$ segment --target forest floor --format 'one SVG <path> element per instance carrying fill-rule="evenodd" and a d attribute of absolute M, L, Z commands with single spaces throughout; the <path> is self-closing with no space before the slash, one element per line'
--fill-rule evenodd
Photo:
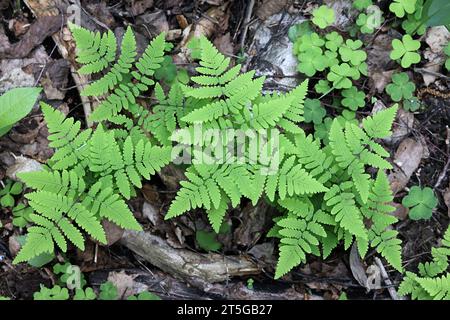
<path fill-rule="evenodd" d="M 309 299 L 338 299 L 343 291 L 351 299 L 390 299 L 385 282 L 379 289 L 367 291 L 358 279 L 357 273 L 374 263 L 371 253 L 362 261 L 340 246 L 325 260 L 313 257 L 280 280 L 272 280 L 277 257 L 276 239 L 264 237 L 271 226 L 274 213 L 264 205 L 243 202 L 229 213 L 230 231 L 218 236 L 220 247 L 210 261 L 217 262 L 229 257 L 237 264 L 234 277 L 210 284 L 207 278 L 192 283 L 177 267 L 170 271 L 156 267 L 131 249 L 128 240 L 124 240 L 124 231 L 111 225 L 107 226 L 109 245 L 104 247 L 88 241 L 84 252 L 72 248 L 65 254 L 55 256 L 59 263 L 68 260 L 82 269 L 91 285 L 96 286 L 106 279 L 114 282 L 122 293 L 144 287 L 164 298 Z M 289 27 L 311 17 L 311 8 L 323 1 L 182 0 L 84 0 L 70 2 L 80 9 L 81 23 L 93 30 L 112 30 L 117 35 L 123 34 L 125 27 L 132 26 L 137 35 L 138 48 L 144 48 L 153 37 L 164 30 L 174 45 L 173 62 L 176 67 L 192 71 L 193 67 L 181 59 L 179 54 L 193 34 L 204 34 L 225 54 L 248 70 L 255 69 L 258 75 L 267 75 L 266 90 L 287 91 L 303 79 L 296 69 L 297 60 L 292 55 L 292 45 L 288 38 Z M 402 239 L 404 268 L 414 271 L 418 264 L 429 259 L 431 248 L 437 244 L 448 226 L 450 208 L 449 176 L 450 148 L 450 111 L 449 78 L 438 71 L 433 72 L 435 78 L 424 80 L 426 66 L 421 62 L 411 73 L 422 108 L 411 112 L 401 110 L 395 124 L 395 139 L 384 145 L 391 155 L 391 162 L 407 168 L 404 176 L 397 182 L 395 198 L 397 209 L 394 214 L 401 220 L 394 226 Z M 66 11 L 69 4 L 59 0 L 18 1 L 0 0 L 0 94 L 14 87 L 39 86 L 44 89 L 41 100 L 84 122 L 89 105 L 81 99 L 74 71 L 76 67 L 73 57 L 64 53 L 59 41 L 67 36 L 66 18 L 76 11 Z M 162 218 L 175 194 L 178 181 L 175 172 L 165 172 L 147 181 L 129 205 L 144 229 L 155 236 L 153 240 L 171 255 L 183 254 L 196 261 L 205 252 L 198 244 L 195 236 L 197 228 L 206 228 L 207 224 L 193 213 L 175 223 L 166 221 Z M 20 249 L 19 239 L 25 230 L 14 225 L 12 207 L 0 208 L 0 296 L 29 300 L 42 284 L 50 287 L 56 279 L 50 264 L 39 268 L 25 264 L 13 265 L 10 260 Z M 43 165 L 54 154 L 47 141 L 48 132 L 40 109 L 37 104 L 31 114 L 17 124 L 7 135 L 0 138 L 0 181 L 4 187 L 19 168 Z M 390 101 L 384 89 L 396 67 L 384 61 L 383 52 L 387 52 L 385 37 L 397 36 L 398 31 L 387 26 L 374 35 L 367 36 L 363 42 L 372 44 L 368 49 L 368 64 L 379 66 L 380 70 L 369 74 L 362 86 L 369 103 L 357 112 L 357 117 L 369 115 L 373 108 L 371 101 Z M 413 185 L 432 187 L 438 199 L 438 205 L 431 219 L 418 221 L 408 219 L 408 209 L 401 205 L 401 200 Z M 390 279 L 396 287 L 401 280 L 401 274 L 385 264 Z M 333 114 L 333 96 L 329 95 L 324 101 L 328 113 Z M 26 203 L 23 192 L 14 196 L 15 204 Z M 379 7 L 386 8 L 386 1 L 379 1 Z M 353 18 L 342 13 L 344 21 Z M 314 84 L 319 78 L 313 77 L 309 80 Z"/>

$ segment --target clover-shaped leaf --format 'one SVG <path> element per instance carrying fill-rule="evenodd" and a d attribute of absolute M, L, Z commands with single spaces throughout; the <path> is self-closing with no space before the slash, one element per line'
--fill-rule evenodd
<path fill-rule="evenodd" d="M 345 45 L 344 45 L 339 48 L 339 52 L 341 56 L 342 61 L 346 62 L 350 62 L 352 65 L 357 66 L 359 65 L 366 60 L 367 56 L 366 52 L 363 50 L 357 50 L 363 45 L 362 41 L 358 40 L 354 40 L 348 39 L 345 43 Z"/>
<path fill-rule="evenodd" d="M 14 226 L 22 228 L 26 226 L 31 220 L 30 216 L 33 212 L 32 208 L 25 205 L 21 203 L 14 207 L 12 211 L 13 215 L 13 221 L 12 221 Z"/>
<path fill-rule="evenodd" d="M 359 108 L 360 108 L 364 107 L 365 103 L 365 96 L 364 92 L 358 91 L 356 87 L 355 88 L 354 86 L 350 88 L 342 91 L 342 96 L 343 94 L 344 98 L 342 101 L 342 105 L 343 105 L 354 111 L 355 111 Z"/>
<path fill-rule="evenodd" d="M 347 89 L 352 87 L 352 81 L 349 79 L 357 80 L 360 78 L 360 74 L 358 70 L 346 63 L 341 63 L 343 64 L 331 66 L 330 71 L 327 76 L 328 81 L 332 82 L 335 89 Z"/>
<path fill-rule="evenodd" d="M 354 8 L 361 11 L 362 10 L 366 9 L 373 4 L 372 0 L 354 0 L 352 5 L 353 5 Z"/>
<path fill-rule="evenodd" d="M 330 117 L 326 117 L 323 121 L 322 123 L 316 124 L 314 126 L 314 137 L 317 139 L 322 139 L 324 143 L 324 144 L 328 144 L 329 140 L 329 138 L 328 134 L 331 127 L 333 121 Z"/>
<path fill-rule="evenodd" d="M 8 181 L 5 186 L 1 191 L 0 189 L 0 205 L 4 207 L 13 207 L 15 202 L 14 195 L 18 195 L 22 193 L 23 189 L 23 183 L 19 182 Z"/>
<path fill-rule="evenodd" d="M 333 9 L 326 6 L 327 5 L 323 5 L 313 11 L 312 13 L 313 17 L 312 22 L 320 28 L 323 29 L 329 26 L 335 22 L 335 14 Z"/>
<path fill-rule="evenodd" d="M 420 109 L 422 105 L 420 101 L 417 97 L 411 97 L 413 98 L 405 99 L 403 102 L 403 108 L 404 110 L 413 112 L 418 110 Z"/>
<path fill-rule="evenodd" d="M 407 196 L 403 198 L 402 203 L 405 207 L 410 208 L 409 214 L 409 218 L 413 220 L 427 219 L 431 219 L 433 209 L 437 206 L 438 201 L 432 189 L 428 187 L 426 187 L 423 189 L 417 186 L 413 186 L 410 190 Z"/>
<path fill-rule="evenodd" d="M 322 106 L 319 99 L 306 99 L 304 103 L 304 121 L 307 123 L 314 122 L 312 123 L 317 124 L 321 123 L 326 114 L 326 110 Z"/>
<path fill-rule="evenodd" d="M 382 17 L 381 10 L 376 6 L 372 6 L 377 9 L 375 9 L 370 12 L 366 13 L 368 14 L 363 13 L 359 14 L 358 19 L 357 17 L 356 23 L 360 28 L 361 32 L 364 34 L 372 34 L 376 29 L 380 28 L 381 24 L 384 22 L 384 18 Z"/>
<path fill-rule="evenodd" d="M 69 298 L 68 288 L 61 288 L 60 286 L 56 285 L 52 288 L 51 289 L 44 287 L 46 286 L 41 285 L 41 287 L 40 291 L 36 292 L 35 292 L 33 296 L 34 300 L 68 300 Z"/>
<path fill-rule="evenodd" d="M 102 284 L 101 283 L 100 289 L 99 300 L 117 300 L 118 298 L 118 292 L 117 287 L 111 282 L 109 281 Z"/>
<path fill-rule="evenodd" d="M 413 15 L 408 15 L 407 19 L 402 22 L 402 27 L 407 33 L 411 35 L 411 36 L 415 34 L 422 35 L 426 32 L 426 24 L 422 21 L 421 17 L 417 18 Z"/>
<path fill-rule="evenodd" d="M 390 58 L 393 60 L 401 59 L 401 65 L 403 68 L 407 68 L 414 64 L 418 63 L 421 59 L 420 55 L 416 52 L 420 47 L 420 41 L 415 40 L 408 34 L 403 36 L 402 40 L 394 39 L 392 42 L 393 51 L 391 51 Z"/>
<path fill-rule="evenodd" d="M 322 80 L 324 79 L 320 80 L 319 80 L 317 84 L 316 84 L 314 88 L 315 88 L 316 92 L 319 93 L 324 94 L 331 90 L 330 83 L 326 80 Z"/>
<path fill-rule="evenodd" d="M 328 61 L 327 57 L 322 54 L 322 49 L 315 47 L 317 48 L 312 48 L 306 51 L 299 54 L 298 59 L 299 57 L 298 71 L 303 73 L 310 77 L 311 77 L 318 71 L 323 71 L 328 65 Z"/>
<path fill-rule="evenodd" d="M 386 91 L 390 96 L 393 101 L 398 102 L 404 99 L 411 99 L 416 88 L 415 84 L 410 81 L 408 74 L 404 73 L 400 73 L 392 75 L 392 83 L 386 86 Z"/>
<path fill-rule="evenodd" d="M 338 48 L 343 44 L 344 40 L 342 36 L 338 33 L 334 31 L 333 32 L 326 34 L 325 39 L 326 37 L 325 47 L 330 50 L 333 51 L 337 51 Z"/>
<path fill-rule="evenodd" d="M 73 298 L 73 300 L 95 300 L 97 296 L 92 288 L 89 287 L 85 289 L 76 289 L 75 294 Z"/>
<path fill-rule="evenodd" d="M 298 38 L 294 45 L 293 49 L 296 54 L 307 51 L 307 50 L 315 48 L 321 48 L 325 43 L 325 41 L 316 33 L 310 33 L 312 34 L 307 34 L 302 36 Z"/>
<path fill-rule="evenodd" d="M 393 0 L 389 7 L 389 10 L 395 14 L 398 18 L 403 18 L 405 14 L 406 13 L 413 14 L 416 9 L 416 0 Z"/>
<path fill-rule="evenodd" d="M 334 51 L 326 50 L 325 49 L 324 55 L 326 56 L 328 60 L 328 64 L 329 66 L 336 65 L 340 63 L 337 57 L 338 57 L 338 53 Z"/>

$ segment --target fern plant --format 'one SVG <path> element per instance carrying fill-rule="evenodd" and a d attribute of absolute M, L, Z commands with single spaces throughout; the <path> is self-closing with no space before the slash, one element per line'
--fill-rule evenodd
<path fill-rule="evenodd" d="M 229 60 L 219 53 L 205 38 L 200 38 L 200 67 L 196 69 L 200 75 L 192 78 L 193 85 L 181 86 L 185 95 L 198 101 L 193 110 L 180 119 L 189 138 L 184 143 L 193 146 L 203 146 L 209 144 L 192 136 L 195 125 L 201 124 L 208 129 L 232 129 L 273 130 L 278 134 L 279 148 L 270 148 L 269 143 L 259 146 L 269 154 L 271 161 L 278 159 L 279 169 L 271 174 L 262 174 L 262 168 L 268 164 L 251 158 L 251 150 L 244 145 L 241 151 L 247 161 L 238 164 L 220 163 L 208 164 L 202 163 L 196 164 L 195 159 L 201 152 L 193 152 L 194 162 L 186 171 L 187 181 L 181 182 L 181 188 L 169 209 L 165 219 L 173 218 L 193 209 L 204 208 L 214 230 L 218 231 L 228 206 L 237 206 L 244 197 L 255 203 L 262 197 L 280 206 L 285 215 L 279 217 L 270 235 L 280 238 L 280 256 L 275 277 L 280 277 L 299 264 L 306 261 L 308 253 L 326 256 L 343 240 L 347 248 L 356 240 L 361 256 L 365 255 L 370 247 L 374 248 L 398 270 L 402 270 L 400 240 L 396 239 L 397 232 L 387 229 L 398 220 L 389 214 L 393 209 L 389 204 L 393 199 L 386 176 L 382 170 L 392 168 L 385 158 L 389 155 L 376 140 L 388 136 L 397 110 L 396 106 L 364 119 L 361 127 L 350 121 L 334 121 L 329 134 L 330 145 L 322 145 L 321 141 L 306 135 L 299 125 L 304 121 L 303 104 L 307 89 L 307 81 L 286 94 L 261 94 L 261 79 L 253 79 L 253 72 L 239 74 L 240 65 L 228 68 Z M 374 181 L 368 172 L 369 168 L 380 170 Z M 218 146 L 225 146 L 227 141 L 225 136 L 221 134 Z M 246 90 L 234 91 L 235 83 Z M 175 136 L 177 142 L 183 141 Z"/>
<path fill-rule="evenodd" d="M 269 235 L 280 238 L 280 255 L 275 277 L 279 278 L 307 259 L 308 254 L 326 257 L 342 241 L 347 249 L 355 240 L 362 257 L 373 247 L 397 269 L 401 270 L 400 242 L 395 231 L 388 229 L 397 220 L 390 216 L 392 198 L 384 171 L 391 166 L 385 159 L 389 154 L 375 140 L 388 136 L 397 107 L 389 108 L 363 120 L 359 127 L 353 119 L 338 118 L 332 122 L 327 144 L 306 134 L 300 125 L 304 122 L 304 102 L 308 86 L 308 80 L 285 94 L 263 92 L 264 77 L 255 77 L 254 70 L 242 73 L 240 65 L 230 66 L 230 59 L 221 54 L 205 37 L 197 38 L 199 63 L 195 74 L 186 85 L 175 81 L 167 91 L 151 78 L 161 65 L 167 45 L 162 34 L 153 40 L 140 58 L 136 58 L 134 37 L 130 29 L 126 30 L 117 59 L 117 42 L 111 33 L 99 34 L 71 25 L 78 48 L 78 59 L 82 73 L 99 73 L 100 77 L 84 89 L 83 95 L 101 97 L 101 103 L 90 118 L 99 123 L 95 129 L 81 129 L 81 124 L 44 104 L 42 108 L 49 128 L 51 145 L 56 150 L 46 171 L 21 175 L 27 185 L 37 191 L 26 195 L 35 211 L 31 218 L 35 225 L 29 229 L 29 238 L 15 262 L 27 260 L 42 252 L 52 251 L 56 246 L 64 251 L 70 242 L 82 249 L 84 241 L 81 230 L 100 242 L 106 241 L 100 220 L 107 219 L 125 228 L 134 229 L 141 228 L 124 202 L 135 194 L 134 187 L 141 188 L 141 178 L 147 179 L 171 161 L 178 159 L 178 151 L 186 152 L 191 161 L 186 167 L 186 178 L 170 206 L 165 218 L 170 219 L 192 210 L 205 210 L 213 229 L 218 232 L 228 209 L 239 205 L 244 198 L 255 204 L 262 198 L 279 207 L 282 213 Z M 156 103 L 151 103 L 150 108 L 140 104 L 141 96 L 152 89 Z M 233 136 L 237 132 L 244 132 L 244 136 Z"/>
<path fill-rule="evenodd" d="M 447 271 L 449 264 L 448 262 L 450 257 L 450 228 L 448 228 L 439 247 L 433 247 L 431 253 L 432 261 L 424 263 L 420 263 L 418 267 L 419 273 L 407 272 L 399 288 L 399 293 L 402 295 L 411 295 L 411 298 L 415 300 L 450 300 L 450 275 Z"/>
<path fill-rule="evenodd" d="M 59 111 L 44 103 L 40 104 L 49 130 L 49 146 L 55 148 L 55 153 L 48 162 L 48 168 L 40 172 L 24 173 L 19 176 L 28 187 L 36 191 L 25 195 L 34 211 L 29 218 L 33 224 L 28 230 L 27 240 L 14 261 L 16 263 L 28 261 L 45 252 L 52 252 L 57 248 L 65 253 L 70 243 L 82 250 L 84 249 L 84 232 L 100 243 L 107 243 L 101 220 L 106 219 L 125 229 L 141 230 L 141 227 L 124 201 L 135 195 L 135 187 L 140 188 L 142 179 L 148 179 L 170 162 L 171 150 L 170 146 L 159 146 L 152 144 L 144 132 L 142 124 L 136 118 L 136 122 L 118 113 L 124 109 L 137 112 L 139 108 L 135 98 L 155 84 L 151 77 L 163 59 L 166 43 L 163 34 L 153 40 L 140 58 L 136 62 L 136 45 L 133 32 L 129 28 L 123 37 L 119 56 L 116 62 L 116 37 L 110 32 L 103 34 L 91 32 L 71 24 L 71 29 L 77 45 L 77 61 L 83 65 L 78 72 L 85 74 L 104 72 L 105 74 L 85 88 L 82 94 L 89 96 L 104 96 L 104 100 L 91 116 L 95 120 L 111 120 L 100 123 L 95 130 L 88 128 L 83 130 L 80 122 L 66 116 Z M 107 128 L 118 123 L 122 127 L 116 128 Z"/>

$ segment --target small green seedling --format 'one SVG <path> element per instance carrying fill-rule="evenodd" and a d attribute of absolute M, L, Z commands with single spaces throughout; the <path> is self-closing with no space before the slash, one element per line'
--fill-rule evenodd
<path fill-rule="evenodd" d="M 127 300 L 162 300 L 159 296 L 153 293 L 146 291 L 142 292 L 137 295 L 132 295 L 127 298 Z"/>
<path fill-rule="evenodd" d="M 95 300 L 97 297 L 93 289 L 89 287 L 85 289 L 76 289 L 75 291 L 75 295 L 73 296 L 73 300 Z"/>
<path fill-rule="evenodd" d="M 342 101 L 342 105 L 354 111 L 355 111 L 359 108 L 360 108 L 364 107 L 365 103 L 365 96 L 364 92 L 357 90 L 357 88 L 353 86 L 350 88 L 342 91 L 342 96 L 343 94 L 344 98 Z"/>
<path fill-rule="evenodd" d="M 390 96 L 393 101 L 398 102 L 404 99 L 413 99 L 413 92 L 415 91 L 416 87 L 414 83 L 410 81 L 408 74 L 404 73 L 399 73 L 392 76 L 392 83 L 386 86 L 386 91 Z"/>
<path fill-rule="evenodd" d="M 393 0 L 389 7 L 389 10 L 395 14 L 398 18 L 402 18 L 405 16 L 405 12 L 410 14 L 414 13 L 414 12 L 416 8 L 416 0 Z"/>
<path fill-rule="evenodd" d="M 420 55 L 416 52 L 420 47 L 420 41 L 415 40 L 408 34 L 403 36 L 402 40 L 396 39 L 393 40 L 392 43 L 393 50 L 391 52 L 390 57 L 392 60 L 396 60 L 401 59 L 401 65 L 403 68 L 407 68 L 414 64 L 419 63 L 421 59 Z"/>
<path fill-rule="evenodd" d="M 118 292 L 117 287 L 111 282 L 109 281 L 102 284 L 101 283 L 100 289 L 99 300 L 116 300 L 120 297 L 118 297 Z"/>
<path fill-rule="evenodd" d="M 15 200 L 13 196 L 21 194 L 23 190 L 23 184 L 20 182 L 14 182 L 10 180 L 8 180 L 4 188 L 0 191 L 0 205 L 4 207 L 13 207 L 15 203 Z"/>
<path fill-rule="evenodd" d="M 217 234 L 214 232 L 209 232 L 202 230 L 197 230 L 196 233 L 196 240 L 199 247 L 206 251 L 218 251 L 222 247 L 221 243 L 217 241 Z"/>
<path fill-rule="evenodd" d="M 320 100 L 316 99 L 306 99 L 304 103 L 304 121 L 307 123 L 312 123 L 317 124 L 321 123 L 326 114 L 326 111 L 324 107 L 322 107 Z"/>
<path fill-rule="evenodd" d="M 247 287 L 248 289 L 253 290 L 254 288 L 254 280 L 253 278 L 249 278 L 247 281 Z"/>
<path fill-rule="evenodd" d="M 404 206 L 410 209 L 409 214 L 409 218 L 413 220 L 426 220 L 431 218 L 433 210 L 437 205 L 438 201 L 432 189 L 428 187 L 426 187 L 423 189 L 418 186 L 413 186 L 410 190 L 408 195 L 402 199 L 402 203 Z"/>
<path fill-rule="evenodd" d="M 422 105 L 420 101 L 417 97 L 413 97 L 409 99 L 405 99 L 403 102 L 403 109 L 407 111 L 414 112 L 418 110 L 422 107 Z"/>
<path fill-rule="evenodd" d="M 312 22 L 320 28 L 323 29 L 331 25 L 335 22 L 335 14 L 333 9 L 326 6 L 327 5 L 323 5 L 313 11 L 312 13 L 313 17 Z"/>

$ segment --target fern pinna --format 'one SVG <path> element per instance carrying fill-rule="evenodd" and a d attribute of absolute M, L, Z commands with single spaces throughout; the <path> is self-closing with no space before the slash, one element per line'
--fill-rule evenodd
<path fill-rule="evenodd" d="M 441 242 L 440 246 L 432 248 L 431 254 L 432 258 L 432 261 L 424 263 L 420 263 L 418 267 L 418 274 L 411 272 L 406 272 L 406 275 L 400 285 L 399 292 L 402 295 L 411 295 L 411 299 L 424 300 L 450 300 L 450 273 L 446 270 L 448 270 L 450 255 L 450 226 L 445 233 Z"/>

